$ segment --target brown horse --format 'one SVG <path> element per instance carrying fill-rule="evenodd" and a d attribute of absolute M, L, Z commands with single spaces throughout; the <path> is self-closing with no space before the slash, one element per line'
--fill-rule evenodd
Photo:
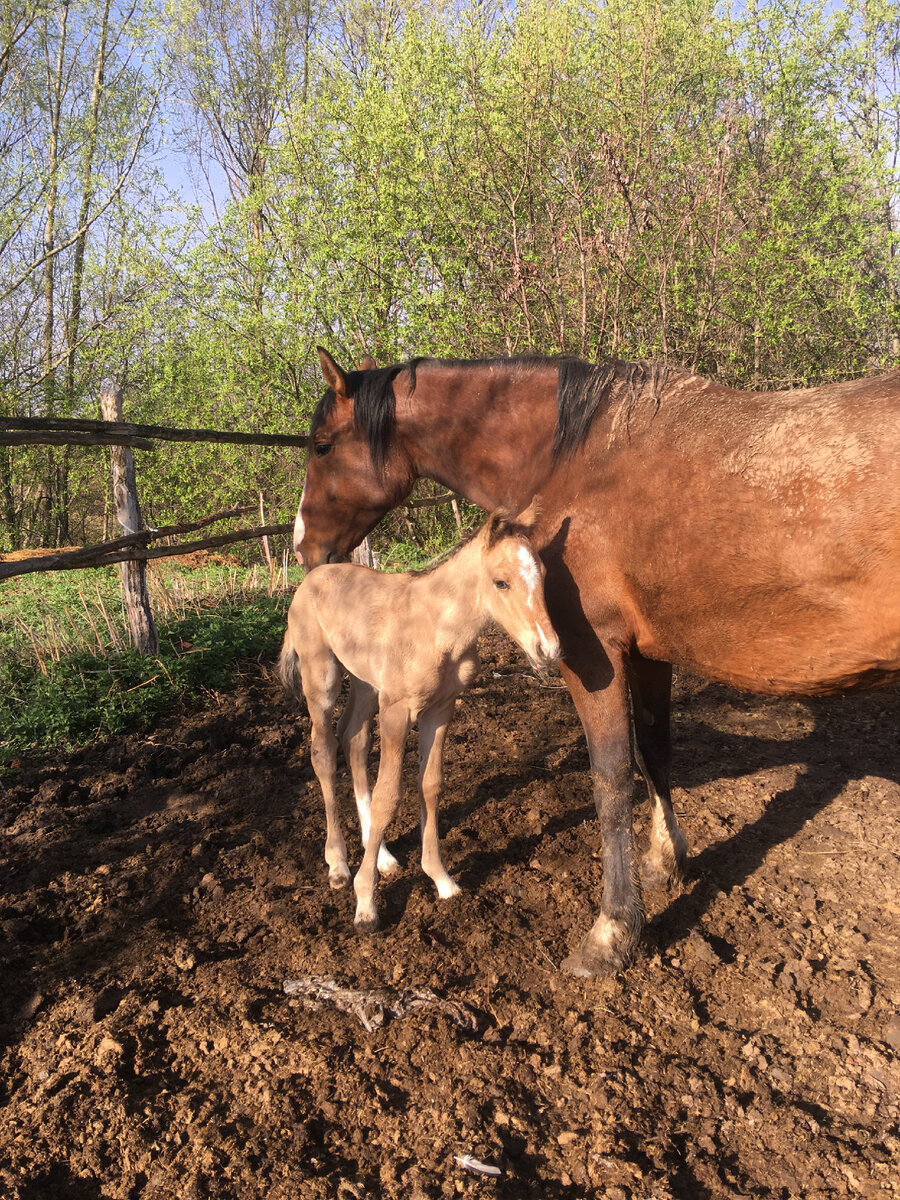
<path fill-rule="evenodd" d="M 357 899 L 355 925 L 365 933 L 379 926 L 374 894 L 377 869 L 385 873 L 397 867 L 382 838 L 399 802 L 404 745 L 412 724 L 418 720 L 423 871 L 433 880 L 440 898 L 450 898 L 460 890 L 443 865 L 438 842 L 437 808 L 442 776 L 443 745 L 457 697 L 473 682 L 479 668 L 476 637 L 491 620 L 498 621 L 538 669 L 559 658 L 559 644 L 546 611 L 543 592 L 544 569 L 527 537 L 537 517 L 534 504 L 512 522 L 503 510 L 496 510 L 475 536 L 432 570 L 422 573 L 384 574 L 356 564 L 333 564 L 312 572 L 299 586 L 290 607 L 280 666 L 282 682 L 297 698 L 304 694 L 311 719 L 311 760 L 323 792 L 327 826 L 325 856 L 332 888 L 345 886 L 350 877 L 335 798 L 336 740 L 331 725 L 344 669 L 350 674 L 351 690 L 337 731 L 351 770 L 365 853 L 354 883 Z M 381 752 L 377 781 L 370 800 L 367 766 L 371 720 L 378 709 Z"/>
<path fill-rule="evenodd" d="M 532 537 L 546 566 L 546 603 L 562 645 L 563 671 L 586 734 L 602 833 L 604 883 L 600 917 L 565 965 L 580 975 L 616 970 L 629 962 L 643 925 L 643 906 L 633 840 L 634 765 L 645 775 L 654 809 L 644 880 L 678 879 L 687 848 L 672 811 L 669 792 L 671 663 L 706 677 L 762 693 L 808 695 L 868 686 L 900 678 L 900 373 L 811 389 L 767 393 L 736 391 L 680 370 L 644 364 L 589 365 L 577 360 L 415 361 L 347 373 L 320 350 L 327 389 L 313 416 L 309 465 L 295 527 L 295 548 L 309 566 L 346 556 L 422 475 L 439 481 L 489 510 L 502 503 L 514 511 L 535 492 L 542 493 L 542 515 Z"/>

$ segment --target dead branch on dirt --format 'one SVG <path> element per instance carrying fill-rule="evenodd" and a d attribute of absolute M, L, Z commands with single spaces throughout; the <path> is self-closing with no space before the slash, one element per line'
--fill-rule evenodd
<path fill-rule="evenodd" d="M 466 1005 L 442 999 L 429 989 L 423 988 L 361 990 L 344 987 L 333 976 L 306 976 L 298 979 L 284 980 L 283 987 L 285 994 L 298 997 L 307 1009 L 318 1010 L 327 1004 L 354 1015 L 367 1032 L 372 1032 L 383 1025 L 388 1017 L 400 1017 L 411 1011 L 427 1008 L 446 1014 L 459 1028 L 471 1033 L 477 1032 L 479 1025 L 478 1016 Z"/>

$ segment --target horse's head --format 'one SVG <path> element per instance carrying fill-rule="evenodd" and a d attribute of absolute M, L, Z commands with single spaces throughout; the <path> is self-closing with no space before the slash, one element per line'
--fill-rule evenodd
<path fill-rule="evenodd" d="M 483 544 L 484 599 L 493 617 L 522 648 L 535 668 L 543 668 L 560 657 L 560 644 L 545 606 L 544 588 L 545 568 L 528 537 L 537 520 L 537 498 L 527 510 L 514 519 L 502 508 L 493 512 L 478 535 Z"/>
<path fill-rule="evenodd" d="M 345 372 L 325 350 L 319 347 L 319 359 L 328 388 L 317 405 L 312 421 L 308 465 L 294 529 L 294 550 L 299 561 L 311 569 L 323 563 L 345 559 L 386 513 L 410 493 L 415 478 L 411 465 L 392 436 L 394 423 L 393 378 L 403 367 L 377 369 L 373 360 L 366 355 L 357 371 Z"/>

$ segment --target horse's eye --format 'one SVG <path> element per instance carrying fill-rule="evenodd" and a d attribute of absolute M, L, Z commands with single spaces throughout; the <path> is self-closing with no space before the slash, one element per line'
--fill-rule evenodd
<path fill-rule="evenodd" d="M 494 581 L 494 586 L 499 590 L 509 590 L 509 583 L 503 579 L 499 579 Z"/>
<path fill-rule="evenodd" d="M 320 458 L 325 456 L 332 448 L 332 444 L 324 443 L 318 443 L 314 445 L 314 452 L 316 456 Z"/>

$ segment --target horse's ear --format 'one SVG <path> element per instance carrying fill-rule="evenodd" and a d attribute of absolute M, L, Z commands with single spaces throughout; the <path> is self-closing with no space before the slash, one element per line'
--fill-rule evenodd
<path fill-rule="evenodd" d="M 364 354 L 360 360 L 357 369 L 361 371 L 366 370 L 371 370 L 376 369 L 376 363 L 373 357 L 368 354 Z"/>
<path fill-rule="evenodd" d="M 346 374 L 333 358 L 327 350 L 319 346 L 317 348 L 321 369 L 326 383 L 337 396 L 348 396 L 347 378 Z"/>
<path fill-rule="evenodd" d="M 487 544 L 489 548 L 509 532 L 510 526 L 509 512 L 504 508 L 498 508 L 492 512 L 486 523 L 487 533 Z"/>
<path fill-rule="evenodd" d="M 526 535 L 530 534 L 536 525 L 541 513 L 541 502 L 540 495 L 536 494 L 527 508 L 516 516 L 514 522 L 516 526 L 521 528 Z"/>

